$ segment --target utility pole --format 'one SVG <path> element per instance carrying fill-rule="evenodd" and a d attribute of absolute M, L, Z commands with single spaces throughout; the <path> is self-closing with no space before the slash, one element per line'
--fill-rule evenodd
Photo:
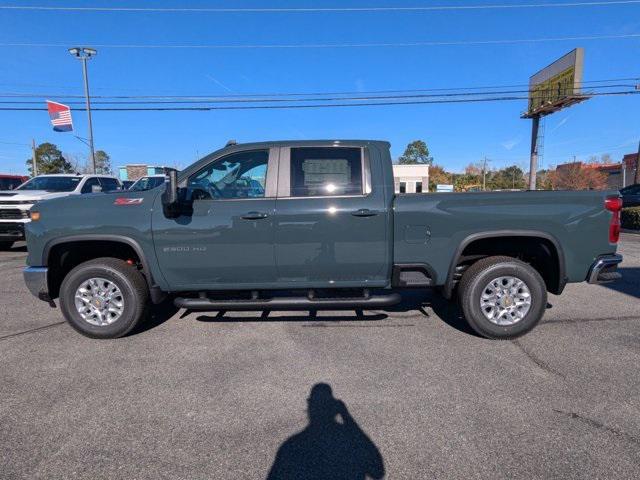
<path fill-rule="evenodd" d="M 81 60 L 82 64 L 86 105 L 88 120 L 90 157 L 92 168 L 92 173 L 96 174 L 96 166 L 94 146 L 90 98 L 89 91 L 89 86 L 87 66 L 87 61 L 97 54 L 97 50 L 86 47 L 74 47 L 69 49 L 70 54 Z"/>
<path fill-rule="evenodd" d="M 537 173 L 538 163 L 538 135 L 540 120 L 540 115 L 536 115 L 532 117 L 532 136 L 531 140 L 530 163 L 529 190 L 536 190 Z"/>
<path fill-rule="evenodd" d="M 483 162 L 482 177 L 483 175 L 483 191 L 486 191 L 486 170 L 487 162 L 489 161 L 485 155 Z"/>
<path fill-rule="evenodd" d="M 32 139 L 32 171 L 33 177 L 34 177 L 38 175 L 37 168 L 37 159 L 36 152 L 35 141 L 36 140 Z"/>

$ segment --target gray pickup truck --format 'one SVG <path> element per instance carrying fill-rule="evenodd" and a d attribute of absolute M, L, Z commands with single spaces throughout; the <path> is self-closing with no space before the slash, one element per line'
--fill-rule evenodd
<path fill-rule="evenodd" d="M 339 140 L 230 144 L 191 165 L 179 174 L 171 171 L 165 185 L 148 191 L 99 193 L 80 198 L 66 197 L 36 204 L 27 227 L 28 258 L 24 276 L 31 293 L 51 304 L 57 297 L 66 320 L 80 333 L 95 338 L 115 338 L 129 333 L 144 317 L 148 305 L 170 297 L 176 306 L 192 310 L 255 310 L 382 309 L 400 301 L 399 288 L 436 288 L 448 299 L 457 297 L 468 324 L 482 336 L 498 339 L 514 338 L 531 330 L 541 319 L 547 305 L 547 292 L 560 295 L 568 281 L 596 283 L 618 278 L 617 266 L 623 258 L 616 254 L 621 203 L 618 192 L 584 192 L 544 191 L 478 193 L 395 194 L 389 143 L 381 141 Z"/>

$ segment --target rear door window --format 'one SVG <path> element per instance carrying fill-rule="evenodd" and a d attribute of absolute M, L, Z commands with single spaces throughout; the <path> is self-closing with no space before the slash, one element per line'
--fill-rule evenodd
<path fill-rule="evenodd" d="M 291 149 L 290 166 L 291 197 L 332 196 L 357 195 L 363 195 L 362 152 L 361 148 L 339 147 L 303 147 Z"/>

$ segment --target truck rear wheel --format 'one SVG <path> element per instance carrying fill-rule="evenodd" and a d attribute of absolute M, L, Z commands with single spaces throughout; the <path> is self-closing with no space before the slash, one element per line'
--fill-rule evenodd
<path fill-rule="evenodd" d="M 547 300 L 546 284 L 538 272 L 529 265 L 519 260 L 509 257 L 495 256 L 480 260 L 472 265 L 464 274 L 459 285 L 459 301 L 466 319 L 472 329 L 482 336 L 493 339 L 512 339 L 525 334 L 535 327 L 542 318 L 546 308 Z"/>
<path fill-rule="evenodd" d="M 14 242 L 11 242 L 3 241 L 1 242 L 0 243 L 0 251 L 8 250 L 12 247 Z"/>
<path fill-rule="evenodd" d="M 105 339 L 116 338 L 126 335 L 144 318 L 148 301 L 148 291 L 145 279 L 136 267 L 116 258 L 99 258 L 79 264 L 64 278 L 60 290 L 60 304 L 63 315 L 72 327 L 87 337 Z"/>

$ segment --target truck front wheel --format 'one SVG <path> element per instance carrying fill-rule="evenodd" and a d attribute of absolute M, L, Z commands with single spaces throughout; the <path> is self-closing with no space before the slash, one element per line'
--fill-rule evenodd
<path fill-rule="evenodd" d="M 526 334 L 539 323 L 545 311 L 547 302 L 547 294 L 545 282 L 538 272 L 529 265 L 519 260 L 509 257 L 495 256 L 476 261 L 464 274 L 459 285 L 459 301 L 466 320 L 473 329 L 482 336 L 494 339 L 511 339 Z"/>
<path fill-rule="evenodd" d="M 145 279 L 136 267 L 116 258 L 99 258 L 79 264 L 67 274 L 60 287 L 60 307 L 65 318 L 74 329 L 87 337 L 104 339 L 121 337 L 130 332 L 144 317 L 148 301 L 148 291 Z"/>

